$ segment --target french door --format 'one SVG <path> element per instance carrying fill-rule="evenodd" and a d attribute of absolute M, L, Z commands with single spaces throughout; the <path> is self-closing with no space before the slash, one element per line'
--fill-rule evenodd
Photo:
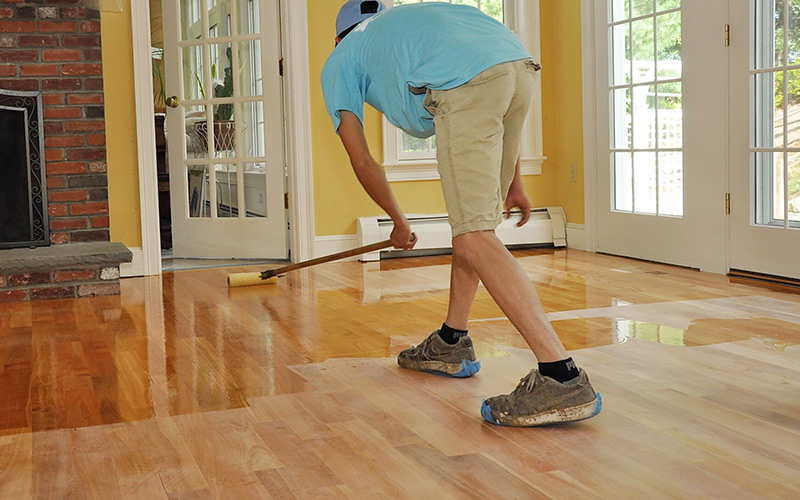
<path fill-rule="evenodd" d="M 731 165 L 730 170 L 730 268 L 800 279 L 800 0 L 730 0 L 731 45 L 730 64 Z"/>
<path fill-rule="evenodd" d="M 726 226 L 724 207 L 727 161 L 727 132 L 726 57 L 723 33 L 727 0 L 601 0 L 594 3 L 597 116 L 597 139 L 596 248 L 601 252 L 724 272 Z"/>
<path fill-rule="evenodd" d="M 278 0 L 163 0 L 166 82 L 168 111 L 167 121 L 173 242 L 173 253 L 177 257 L 256 258 L 286 258 L 288 246 L 287 214 L 284 200 L 285 186 L 284 138 L 281 77 L 279 73 L 280 45 L 280 21 Z"/>

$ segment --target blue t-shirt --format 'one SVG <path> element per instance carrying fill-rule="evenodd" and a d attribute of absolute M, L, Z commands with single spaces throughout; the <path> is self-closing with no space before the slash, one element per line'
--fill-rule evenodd
<path fill-rule="evenodd" d="M 423 107 L 424 92 L 412 93 L 409 87 L 448 90 L 464 84 L 485 70 L 498 64 L 531 57 L 517 36 L 504 25 L 471 6 L 436 3 L 420 3 L 390 8 L 364 21 L 341 41 L 327 60 L 322 72 L 322 87 L 327 109 L 338 132 L 340 122 L 339 111 L 346 110 L 355 114 L 363 122 L 364 101 L 384 114 L 391 123 L 415 137 L 426 138 L 434 134 L 433 116 Z"/>

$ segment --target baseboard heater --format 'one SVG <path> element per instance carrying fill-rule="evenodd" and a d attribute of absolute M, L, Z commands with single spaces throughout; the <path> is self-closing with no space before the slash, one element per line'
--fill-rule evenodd
<path fill-rule="evenodd" d="M 515 226 L 521 219 L 520 211 L 512 211 L 510 219 L 504 219 L 496 230 L 496 234 L 507 247 L 538 246 L 551 245 L 555 247 L 565 247 L 566 243 L 565 215 L 561 207 L 531 208 L 530 219 L 526 225 L 520 228 Z M 413 251 L 385 251 L 369 253 L 362 256 L 361 261 L 377 261 L 383 258 L 428 255 L 442 253 L 448 253 L 452 250 L 451 231 L 446 213 L 432 215 L 408 215 L 412 230 L 419 236 L 419 242 Z M 358 221 L 358 235 L 359 247 L 390 238 L 393 227 L 393 221 L 387 217 L 360 217 Z"/>

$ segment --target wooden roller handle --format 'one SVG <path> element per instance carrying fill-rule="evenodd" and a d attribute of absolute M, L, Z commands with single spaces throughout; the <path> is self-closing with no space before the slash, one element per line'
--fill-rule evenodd
<path fill-rule="evenodd" d="M 270 278 L 287 272 L 301 269 L 319 264 L 325 263 L 362 254 L 384 249 L 393 246 L 391 240 L 387 240 L 325 256 L 297 263 L 274 269 L 268 270 L 261 273 L 261 279 L 265 280 Z M 412 241 L 416 238 L 412 234 Z"/>

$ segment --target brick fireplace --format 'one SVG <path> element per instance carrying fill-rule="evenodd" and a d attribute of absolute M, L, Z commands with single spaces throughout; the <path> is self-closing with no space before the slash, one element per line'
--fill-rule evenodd
<path fill-rule="evenodd" d="M 131 254 L 122 244 L 109 242 L 109 225 L 102 59 L 99 12 L 91 6 L 97 2 L 82 0 L 0 0 L 0 89 L 33 95 L 41 105 L 44 152 L 40 168 L 44 178 L 49 239 L 41 247 L 0 250 L 0 301 L 83 296 L 119 293 L 119 263 L 131 261 Z"/>

